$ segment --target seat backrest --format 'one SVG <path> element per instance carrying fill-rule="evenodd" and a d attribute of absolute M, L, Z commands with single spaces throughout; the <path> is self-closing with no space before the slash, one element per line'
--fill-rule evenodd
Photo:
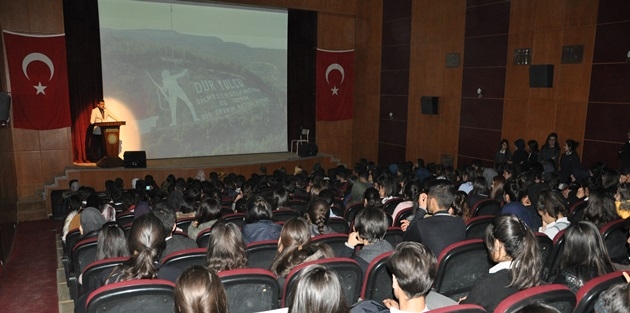
<path fill-rule="evenodd" d="M 66 236 L 66 240 L 64 246 L 63 244 L 64 256 L 65 256 L 69 258 L 71 257 L 71 252 L 74 247 L 74 246 L 78 241 L 81 236 L 79 229 L 80 228 L 76 228 L 69 231 Z"/>
<path fill-rule="evenodd" d="M 549 255 L 550 255 L 551 251 L 553 248 L 553 242 L 546 234 L 539 232 L 535 232 L 535 236 L 538 242 L 541 255 L 542 264 L 545 264 Z"/>
<path fill-rule="evenodd" d="M 584 313 L 593 312 L 595 304 L 599 297 L 599 295 L 613 285 L 621 283 L 626 283 L 621 270 L 592 279 L 584 284 L 578 291 L 576 294 L 577 302 L 574 313 Z"/>
<path fill-rule="evenodd" d="M 90 263 L 94 262 L 96 254 L 97 248 L 97 237 L 92 237 L 81 241 L 76 244 L 73 249 L 72 256 L 72 265 L 74 272 L 77 276 L 82 273 L 85 267 Z"/>
<path fill-rule="evenodd" d="M 240 269 L 224 271 L 219 272 L 218 274 L 224 286 L 228 300 L 229 313 L 245 313 L 258 312 L 275 309 L 279 307 L 280 292 L 278 283 L 276 278 L 270 271 L 256 268 L 257 269 Z"/>
<path fill-rule="evenodd" d="M 116 221 L 121 228 L 125 225 L 128 224 L 132 223 L 134 219 L 134 213 L 132 212 L 128 213 L 123 213 L 116 216 Z"/>
<path fill-rule="evenodd" d="M 434 285 L 437 292 L 456 300 L 465 295 L 471 290 L 475 281 L 483 275 L 488 273 L 493 264 L 489 258 L 484 240 L 478 239 L 472 239 L 455 243 L 448 246 L 444 249 L 438 257 L 438 268 Z"/>
<path fill-rule="evenodd" d="M 387 261 L 394 251 L 390 251 L 382 254 L 373 259 L 368 266 L 363 282 L 361 292 L 361 298 L 367 300 L 373 300 L 379 302 L 379 303 L 386 299 L 394 299 L 392 284 L 392 277 L 387 267 Z"/>
<path fill-rule="evenodd" d="M 225 215 L 220 219 L 225 223 L 230 223 L 230 222 L 235 224 L 240 228 L 242 228 L 245 223 L 245 214 L 243 213 L 235 213 L 231 214 Z"/>
<path fill-rule="evenodd" d="M 197 234 L 196 242 L 198 247 L 201 248 L 207 248 L 208 246 L 209 240 L 212 230 L 212 228 L 208 228 L 203 230 Z"/>
<path fill-rule="evenodd" d="M 479 216 L 490 215 L 501 215 L 501 204 L 499 201 L 492 199 L 484 199 L 475 203 L 471 209 L 473 213 L 473 217 Z"/>
<path fill-rule="evenodd" d="M 344 234 L 348 234 L 350 229 L 348 222 L 344 219 L 340 217 L 331 217 L 326 225 L 328 226 L 334 231 L 338 233 Z"/>
<path fill-rule="evenodd" d="M 155 279 L 139 279 L 108 284 L 93 291 L 87 298 L 86 305 L 88 313 L 105 312 L 173 312 L 174 304 L 174 292 L 175 284 L 167 280 Z"/>
<path fill-rule="evenodd" d="M 189 232 L 188 231 L 188 228 L 192 222 L 196 220 L 194 217 L 188 217 L 190 218 L 186 218 L 178 219 L 176 223 L 177 227 L 178 228 L 179 228 L 185 233 Z"/>
<path fill-rule="evenodd" d="M 401 202 L 405 200 L 402 198 L 395 197 L 387 201 L 383 204 L 383 211 L 387 213 L 387 214 L 391 216 L 396 206 Z"/>
<path fill-rule="evenodd" d="M 348 306 L 350 306 L 358 301 L 361 292 L 361 288 L 363 281 L 363 273 L 358 263 L 350 258 L 327 258 L 303 263 L 293 268 L 286 277 L 282 298 L 282 307 L 284 307 L 290 290 L 295 283 L 299 272 L 308 265 L 315 264 L 321 264 L 334 271 L 338 274 L 346 299 Z"/>
<path fill-rule="evenodd" d="M 600 228 L 600 232 L 607 248 L 611 260 L 615 263 L 628 264 L 628 250 L 626 245 L 628 229 L 628 221 L 623 219 L 616 219 L 606 224 Z"/>
<path fill-rule="evenodd" d="M 278 240 L 266 240 L 264 241 L 260 241 L 248 244 L 246 249 L 247 257 L 247 268 L 254 268 L 269 269 L 271 265 L 274 260 L 278 250 Z"/>
<path fill-rule="evenodd" d="M 553 238 L 553 245 L 549 253 L 546 258 L 544 265 L 543 274 L 542 279 L 546 280 L 558 273 L 560 266 L 560 261 L 564 248 L 564 234 L 567 229 L 563 229 Z"/>
<path fill-rule="evenodd" d="M 393 226 L 400 227 L 402 221 L 407 219 L 407 218 L 413 214 L 413 207 L 407 207 L 397 212 L 396 216 L 393 217 Z"/>
<path fill-rule="evenodd" d="M 191 267 L 195 265 L 205 266 L 206 262 L 206 256 L 207 248 L 194 248 L 190 249 L 179 250 L 171 253 L 163 258 L 162 264 L 174 267 L 180 269 L 182 272 Z"/>
<path fill-rule="evenodd" d="M 537 302 L 547 304 L 557 309 L 562 313 L 572 313 L 576 302 L 576 297 L 565 285 L 555 284 L 537 286 L 520 291 L 502 300 L 496 307 L 495 312 L 512 313 L 517 311 L 524 306 L 533 302 Z"/>
<path fill-rule="evenodd" d="M 346 206 L 346 208 L 344 212 L 344 216 L 343 216 L 346 221 L 353 222 L 356 215 L 360 211 L 365 208 L 363 202 L 356 202 L 358 203 L 353 203 Z"/>
<path fill-rule="evenodd" d="M 395 247 L 400 243 L 403 241 L 403 233 L 404 233 L 400 227 L 388 227 L 387 231 L 384 238 L 387 241 L 394 247 Z"/>
<path fill-rule="evenodd" d="M 115 267 L 130 259 L 128 257 L 120 257 L 116 258 L 112 258 L 96 261 L 91 263 L 86 266 L 83 272 L 82 281 L 82 286 L 79 290 L 79 295 L 88 294 L 97 289 L 101 284 L 100 278 L 103 273 L 110 273 L 113 269 Z"/>
<path fill-rule="evenodd" d="M 570 207 L 569 216 L 568 218 L 571 223 L 574 223 L 583 219 L 584 210 L 588 205 L 588 201 L 585 201 L 581 200 L 583 201 L 579 201 L 572 206 Z"/>
<path fill-rule="evenodd" d="M 330 234 L 325 234 L 312 237 L 311 242 L 317 242 L 324 243 L 330 246 L 335 254 L 335 256 L 339 257 L 343 255 L 343 252 L 346 246 L 345 244 L 347 240 L 348 234 L 332 233 Z"/>
<path fill-rule="evenodd" d="M 483 239 L 485 236 L 485 231 L 488 225 L 491 224 L 495 216 L 491 215 L 485 215 L 481 216 L 477 216 L 470 219 L 466 221 L 466 239 Z"/>
<path fill-rule="evenodd" d="M 273 211 L 273 216 L 274 220 L 279 221 L 287 221 L 294 218 L 299 217 L 301 216 L 299 212 L 292 209 L 281 209 Z"/>
<path fill-rule="evenodd" d="M 453 312 L 462 313 L 486 313 L 486 310 L 482 307 L 478 305 L 472 304 L 460 304 L 456 305 L 453 305 L 440 308 L 432 310 L 427 311 L 433 313 L 449 313 Z"/>

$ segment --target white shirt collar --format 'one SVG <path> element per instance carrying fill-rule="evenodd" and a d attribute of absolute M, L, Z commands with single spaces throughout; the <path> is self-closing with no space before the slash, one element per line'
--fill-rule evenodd
<path fill-rule="evenodd" d="M 505 261 L 497 263 L 496 265 L 491 268 L 490 267 L 489 273 L 495 273 L 501 270 L 506 269 L 510 269 L 512 264 L 512 263 L 511 259 L 510 261 Z"/>
<path fill-rule="evenodd" d="M 394 308 L 389 308 L 390 312 L 391 313 L 413 313 L 408 311 L 404 311 Z M 425 305 L 425 308 L 421 311 L 419 312 L 427 312 L 429 311 L 428 306 Z"/>

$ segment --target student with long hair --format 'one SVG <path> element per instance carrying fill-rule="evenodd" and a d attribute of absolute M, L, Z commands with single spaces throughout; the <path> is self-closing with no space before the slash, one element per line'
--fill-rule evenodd
<path fill-rule="evenodd" d="M 538 156 L 538 161 L 542 163 L 542 162 L 550 160 L 553 162 L 554 168 L 557 164 L 559 159 L 560 152 L 560 148 L 558 142 L 558 136 L 554 131 L 548 135 L 546 140 L 542 147 Z"/>
<path fill-rule="evenodd" d="M 278 248 L 277 253 L 270 267 L 270 271 L 276 275 L 282 288 L 284 284 L 284 280 L 290 271 L 296 266 L 302 263 L 316 260 L 324 258 L 330 258 L 335 256 L 333 251 L 327 244 L 311 242 L 311 235 L 310 228 L 306 221 L 302 218 L 295 218 L 286 222 L 283 226 L 278 244 Z"/>
<path fill-rule="evenodd" d="M 207 198 L 202 201 L 198 207 L 196 212 L 195 219 L 189 226 L 187 231 L 188 233 L 188 237 L 192 239 L 196 239 L 199 233 L 204 230 L 210 228 L 221 218 L 222 214 L 221 205 L 219 201 L 211 198 Z"/>
<path fill-rule="evenodd" d="M 320 199 L 313 199 L 309 204 L 305 216 L 310 228 L 311 236 L 315 236 L 324 234 L 335 233 L 327 224 L 330 216 L 330 206 L 326 200 Z"/>
<path fill-rule="evenodd" d="M 588 200 L 588 204 L 584 210 L 582 220 L 592 222 L 598 229 L 610 222 L 618 218 L 619 218 L 616 211 L 614 196 L 601 189 L 595 189 L 590 192 Z"/>
<path fill-rule="evenodd" d="M 513 215 L 501 215 L 494 218 L 493 222 L 487 228 L 484 240 L 491 258 L 497 264 L 489 270 L 489 274 L 482 276 L 475 282 L 474 286 L 466 298 L 460 302 L 477 304 L 484 307 L 488 312 L 492 312 L 502 300 L 519 291 L 539 285 L 541 280 L 542 263 L 538 243 L 534 234 L 523 222 Z"/>
<path fill-rule="evenodd" d="M 289 313 L 348 313 L 349 309 L 344 294 L 344 290 L 339 277 L 335 271 L 328 269 L 322 265 L 314 264 L 308 266 L 301 270 L 295 282 L 289 292 L 286 303 Z"/>
<path fill-rule="evenodd" d="M 129 256 L 129 247 L 124 232 L 116 222 L 109 222 L 104 224 L 98 235 L 97 244 L 97 249 L 95 257 L 95 261 L 111 258 Z"/>
<path fill-rule="evenodd" d="M 241 232 L 235 224 L 231 223 L 217 223 L 212 230 L 209 238 L 208 249 L 206 255 L 206 263 L 208 268 L 217 272 L 235 269 L 245 268 L 247 264 L 246 246 L 243 239 Z"/>
<path fill-rule="evenodd" d="M 598 229 L 590 222 L 581 221 L 568 227 L 564 235 L 565 243 L 560 262 L 560 273 L 551 281 L 555 283 L 567 285 L 572 292 L 576 293 L 583 284 L 594 278 L 613 272 L 613 265 Z"/>
<path fill-rule="evenodd" d="M 175 307 L 174 310 L 177 313 L 228 313 L 228 303 L 226 293 L 223 285 L 216 272 L 207 269 L 201 266 L 197 265 L 185 270 L 177 280 L 174 292 Z"/>

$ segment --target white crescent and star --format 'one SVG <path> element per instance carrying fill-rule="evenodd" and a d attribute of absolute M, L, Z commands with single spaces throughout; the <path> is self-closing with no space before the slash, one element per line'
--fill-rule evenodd
<path fill-rule="evenodd" d="M 344 69 L 341 65 L 337 63 L 332 63 L 334 64 L 329 65 L 326 71 L 325 77 L 328 84 L 330 85 L 329 79 L 329 75 L 332 71 L 336 70 L 340 72 L 341 74 L 341 80 L 340 84 L 344 82 L 345 73 Z M 332 89 L 331 87 L 332 95 L 338 95 L 338 92 L 339 88 L 335 85 L 334 85 Z"/>
<path fill-rule="evenodd" d="M 39 61 L 44 63 L 50 70 L 50 74 L 49 81 L 51 81 L 54 74 L 54 66 L 52 60 L 47 56 L 41 53 L 34 52 L 29 54 L 23 59 L 22 64 L 22 69 L 24 74 L 26 78 L 30 81 L 30 77 L 28 76 L 27 69 L 29 64 L 35 61 Z M 45 90 L 48 86 L 42 85 L 41 80 L 37 85 L 33 86 L 36 90 L 36 95 L 41 93 L 45 95 Z"/>

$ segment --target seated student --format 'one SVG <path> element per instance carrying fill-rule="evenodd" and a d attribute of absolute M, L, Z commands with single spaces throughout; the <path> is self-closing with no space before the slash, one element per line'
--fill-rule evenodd
<path fill-rule="evenodd" d="M 186 249 L 196 248 L 198 247 L 195 241 L 184 235 L 173 235 L 176 229 L 176 215 L 174 210 L 166 200 L 157 203 L 152 212 L 162 223 L 167 233 L 166 245 L 160 257 L 160 261 L 163 261 L 165 257 L 174 252 Z"/>
<path fill-rule="evenodd" d="M 542 225 L 537 231 L 544 233 L 553 240 L 559 232 L 569 227 L 570 223 L 566 216 L 567 214 L 566 208 L 559 194 L 554 192 L 545 190 L 540 193 L 537 204 L 536 205 L 538 212 L 542 219 Z"/>
<path fill-rule="evenodd" d="M 208 269 L 218 272 L 228 270 L 245 268 L 247 264 L 247 258 L 246 247 L 241 232 L 235 224 L 231 223 L 217 223 L 212 230 L 209 238 L 208 249 L 206 255 L 206 263 Z"/>
<path fill-rule="evenodd" d="M 247 211 L 245 215 L 245 224 L 242 229 L 242 232 L 245 243 L 249 243 L 266 240 L 278 240 L 282 226 L 274 223 L 273 218 L 273 213 L 270 204 L 261 196 L 253 196 L 248 202 Z"/>
<path fill-rule="evenodd" d="M 615 195 L 615 205 L 618 216 L 623 219 L 628 219 L 630 216 L 630 182 L 625 182 L 620 184 Z"/>
<path fill-rule="evenodd" d="M 277 253 L 269 270 L 276 275 L 281 288 L 282 289 L 284 285 L 284 281 L 289 272 L 296 266 L 302 263 L 316 260 L 324 258 L 330 258 L 335 256 L 333 251 L 327 244 L 311 242 L 311 234 L 309 226 L 303 218 L 295 218 L 288 221 L 283 225 L 278 245 Z"/>
<path fill-rule="evenodd" d="M 504 214 L 513 214 L 526 223 L 527 226 L 532 229 L 538 229 L 540 223 L 534 221 L 534 218 L 538 220 L 538 215 L 532 209 L 525 206 L 521 201 L 521 200 L 527 196 L 524 188 L 522 188 L 518 182 L 513 180 L 503 186 L 504 198 L 505 203 L 502 208 L 501 213 Z"/>
<path fill-rule="evenodd" d="M 79 229 L 81 236 L 80 240 L 86 239 L 92 237 L 96 237 L 100 231 L 103 225 L 107 222 L 100 212 L 96 208 L 92 207 L 87 207 L 81 212 L 80 217 L 80 224 Z"/>
<path fill-rule="evenodd" d="M 104 224 L 98 234 L 97 243 L 97 250 L 93 261 L 98 261 L 109 258 L 124 257 L 129 256 L 129 250 L 126 237 L 123 231 L 116 222 L 109 222 Z M 82 273 L 78 277 L 79 284 L 82 284 Z"/>
<path fill-rule="evenodd" d="M 201 266 L 197 265 L 185 270 L 177 280 L 174 292 L 175 308 L 175 313 L 228 313 L 228 303 L 226 293 L 223 285 L 216 272 L 207 269 Z"/>
<path fill-rule="evenodd" d="M 384 300 L 382 304 L 372 300 L 362 302 L 356 306 L 350 311 L 351 313 L 386 312 L 399 312 L 403 313 L 410 312 L 422 312 L 456 304 L 456 302 L 446 297 L 431 291 L 432 286 L 437 272 L 437 261 L 435 256 L 427 247 L 422 244 L 414 242 L 403 242 L 398 244 L 394 252 L 387 261 L 387 266 L 392 275 L 392 285 L 394 295 L 398 301 L 391 299 Z"/>
<path fill-rule="evenodd" d="M 473 189 L 469 192 L 469 196 L 468 203 L 471 208 L 473 208 L 474 204 L 478 202 L 489 198 L 489 188 L 487 180 L 483 176 L 479 176 L 474 179 L 473 184 Z"/>
<path fill-rule="evenodd" d="M 459 303 L 470 303 L 482 306 L 487 312 L 492 312 L 500 302 L 509 296 L 519 291 L 539 285 L 541 281 L 542 262 L 537 240 L 532 231 L 519 219 L 513 215 L 501 215 L 496 217 L 486 230 L 485 243 L 491 258 L 497 264 L 490 269 L 489 273 L 477 279 L 472 289 L 466 297 L 462 299 Z"/>
<path fill-rule="evenodd" d="M 598 229 L 590 222 L 581 221 L 568 227 L 564 235 L 565 241 L 564 247 L 560 261 L 560 271 L 558 275 L 550 281 L 554 283 L 567 285 L 572 292 L 576 293 L 585 283 L 594 278 L 610 273 L 614 271 L 613 265 Z"/>
<path fill-rule="evenodd" d="M 623 274 L 627 283 L 622 283 L 614 285 L 601 293 L 594 307 L 594 313 L 630 313 L 630 277 L 625 271 Z"/>
<path fill-rule="evenodd" d="M 429 189 L 427 197 L 427 212 L 433 215 L 428 218 L 424 218 L 421 213 L 415 215 L 412 222 L 406 227 L 403 236 L 403 241 L 413 241 L 425 244 L 435 255 L 439 255 L 443 249 L 449 245 L 466 239 L 466 229 L 465 222 L 460 218 L 449 214 L 448 211 L 453 202 L 455 194 L 455 189 L 452 183 L 445 180 L 438 180 Z"/>
<path fill-rule="evenodd" d="M 327 201 L 320 199 L 316 198 L 309 203 L 305 216 L 309 225 L 310 230 L 312 238 L 313 237 L 318 235 L 334 233 L 336 232 L 327 225 L 330 215 L 330 207 Z"/>
<path fill-rule="evenodd" d="M 396 219 L 399 212 L 406 208 L 416 206 L 418 205 L 413 203 L 416 202 L 421 191 L 420 186 L 415 182 L 412 181 L 405 184 L 403 191 L 404 201 L 400 202 L 394 209 L 392 213 L 392 219 Z"/>
<path fill-rule="evenodd" d="M 393 246 L 389 242 L 384 239 L 389 223 L 386 213 L 375 207 L 367 207 L 356 214 L 354 221 L 354 231 L 349 234 L 342 257 L 351 257 L 358 262 L 364 273 L 365 273 L 370 262 L 375 258 L 381 254 L 393 250 Z M 362 249 L 355 253 L 355 247 L 358 245 L 363 245 Z"/>
<path fill-rule="evenodd" d="M 200 232 L 206 229 L 210 228 L 220 219 L 222 215 L 221 206 L 220 202 L 215 199 L 208 198 L 202 201 L 198 207 L 195 217 L 196 219 L 189 226 L 187 231 L 189 238 L 195 240 Z"/>
<path fill-rule="evenodd" d="M 329 269 L 322 265 L 314 264 L 308 266 L 301 270 L 287 297 L 286 304 L 287 310 L 278 310 L 278 312 L 301 313 L 349 313 L 344 293 L 344 288 L 341 284 L 341 281 L 336 272 Z"/>

